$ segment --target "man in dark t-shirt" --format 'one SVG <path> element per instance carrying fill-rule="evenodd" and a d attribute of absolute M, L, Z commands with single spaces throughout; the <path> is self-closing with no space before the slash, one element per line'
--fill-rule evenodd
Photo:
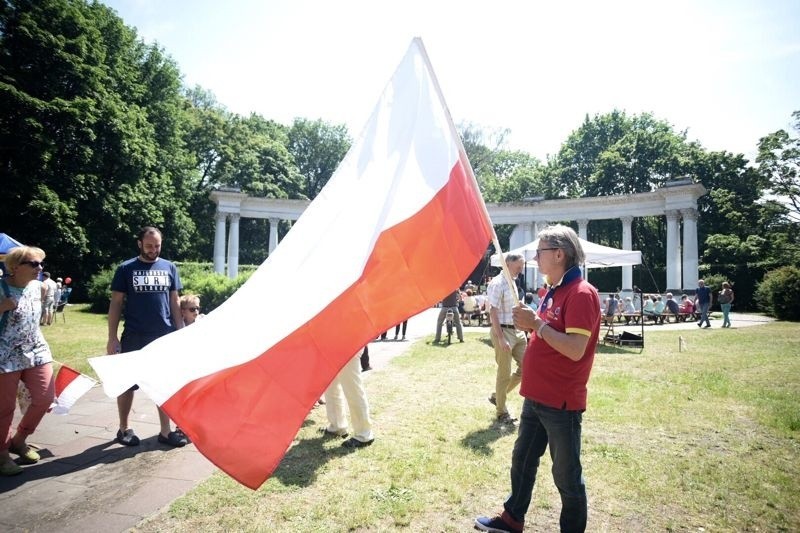
<path fill-rule="evenodd" d="M 122 263 L 115 272 L 111 287 L 112 293 L 108 318 L 108 333 L 107 354 L 114 354 L 138 350 L 160 337 L 183 327 L 178 292 L 182 287 L 177 268 L 174 264 L 160 257 L 162 234 L 157 228 L 148 225 L 140 231 L 137 241 L 139 255 Z M 126 446 L 138 445 L 140 440 L 127 424 L 137 386 L 134 386 L 117 398 L 119 417 L 119 429 L 115 440 Z M 179 447 L 187 444 L 188 440 L 179 429 L 172 431 L 170 417 L 159 408 L 160 433 L 157 440 L 161 443 Z M 118 327 L 124 308 L 125 324 L 121 338 L 118 337 Z"/>
<path fill-rule="evenodd" d="M 712 301 L 711 290 L 705 285 L 704 280 L 698 280 L 698 287 L 696 291 L 696 296 L 697 306 L 700 313 L 700 319 L 697 324 L 700 328 L 705 320 L 706 328 L 711 328 L 708 314 Z"/>

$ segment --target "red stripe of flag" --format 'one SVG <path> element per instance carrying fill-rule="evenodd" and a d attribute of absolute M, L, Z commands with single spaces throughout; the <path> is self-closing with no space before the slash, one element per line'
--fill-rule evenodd
<path fill-rule="evenodd" d="M 162 406 L 188 435 L 202 453 L 230 475 L 250 488 L 258 488 L 278 465 L 308 412 L 332 378 L 361 346 L 402 319 L 431 306 L 466 278 L 486 249 L 490 235 L 469 177 L 460 161 L 453 170 L 448 183 L 433 200 L 414 216 L 383 233 L 378 240 L 361 279 L 302 327 L 253 361 L 192 382 L 179 391 Z"/>

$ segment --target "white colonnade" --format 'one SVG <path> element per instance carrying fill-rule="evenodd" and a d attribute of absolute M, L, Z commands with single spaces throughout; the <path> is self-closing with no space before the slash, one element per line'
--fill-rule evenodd
<path fill-rule="evenodd" d="M 696 287 L 698 277 L 697 200 L 707 192 L 703 186 L 688 179 L 672 180 L 665 186 L 652 192 L 610 196 L 553 200 L 536 200 L 486 205 L 493 224 L 516 224 L 510 239 L 511 250 L 535 240 L 537 233 L 553 221 L 577 221 L 579 237 L 586 239 L 591 220 L 620 219 L 622 224 L 622 249 L 632 250 L 632 225 L 635 217 L 652 216 L 665 216 L 667 221 L 666 264 L 666 289 L 677 292 Z M 310 202 L 303 200 L 253 198 L 236 190 L 220 189 L 211 193 L 211 198 L 217 205 L 214 247 L 214 270 L 219 273 L 226 273 L 226 223 L 227 227 L 227 275 L 234 278 L 238 272 L 239 242 L 239 217 L 269 219 L 268 249 L 270 254 L 278 244 L 278 223 L 282 220 L 297 220 Z M 632 267 L 622 267 L 620 287 L 624 290 L 633 288 Z"/>

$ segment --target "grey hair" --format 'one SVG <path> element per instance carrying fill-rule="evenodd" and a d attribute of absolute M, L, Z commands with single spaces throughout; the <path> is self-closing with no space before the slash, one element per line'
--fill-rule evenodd
<path fill-rule="evenodd" d="M 506 254 L 505 259 L 506 264 L 510 264 L 519 261 L 523 259 L 523 256 L 520 254 L 513 253 L 510 253 Z"/>
<path fill-rule="evenodd" d="M 547 227 L 538 233 L 538 238 L 542 241 L 547 242 L 549 246 L 562 249 L 567 258 L 566 269 L 581 265 L 585 262 L 585 254 L 580 243 L 579 237 L 573 229 L 565 225 L 558 224 Z"/>

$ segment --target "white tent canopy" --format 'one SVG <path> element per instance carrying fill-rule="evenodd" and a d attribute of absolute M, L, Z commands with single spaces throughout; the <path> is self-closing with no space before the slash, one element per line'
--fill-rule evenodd
<path fill-rule="evenodd" d="M 637 265 L 641 264 L 641 252 L 614 248 L 601 245 L 587 241 L 583 239 L 579 239 L 582 247 L 586 256 L 585 268 L 597 268 L 627 266 Z M 539 238 L 523 246 L 512 250 L 507 253 L 522 255 L 526 260 L 526 264 L 530 267 L 537 267 L 538 265 L 534 259 L 538 245 Z M 491 259 L 491 266 L 500 266 L 500 258 L 498 254 L 494 254 Z"/>

